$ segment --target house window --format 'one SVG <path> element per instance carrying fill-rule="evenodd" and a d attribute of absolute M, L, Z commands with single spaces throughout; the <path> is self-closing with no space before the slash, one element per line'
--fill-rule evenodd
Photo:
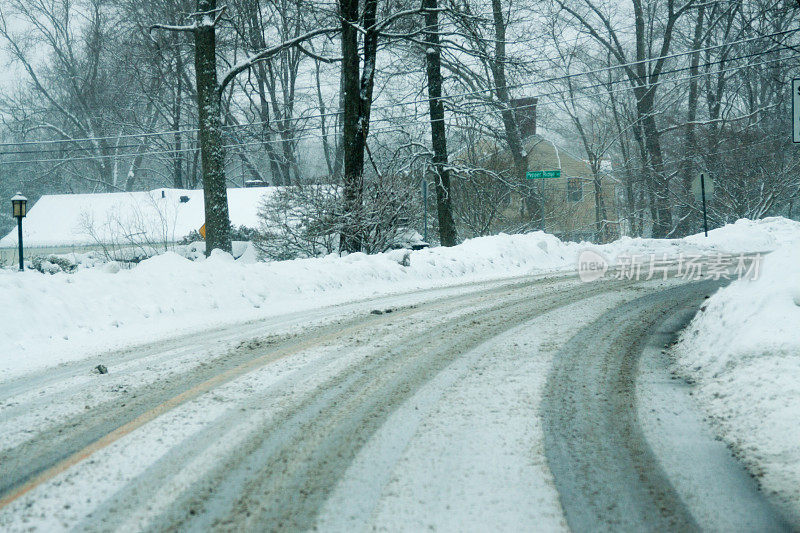
<path fill-rule="evenodd" d="M 567 178 L 567 195 L 568 201 L 573 202 L 578 202 L 582 201 L 583 197 L 583 187 L 582 189 L 583 181 L 579 178 Z"/>

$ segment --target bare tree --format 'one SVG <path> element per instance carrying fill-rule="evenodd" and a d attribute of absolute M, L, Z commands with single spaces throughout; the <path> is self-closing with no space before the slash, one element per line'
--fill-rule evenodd
<path fill-rule="evenodd" d="M 123 133 L 110 119 L 115 110 L 129 96 L 122 90 L 114 90 L 111 50 L 114 46 L 112 30 L 114 14 L 103 0 L 90 0 L 79 6 L 69 2 L 29 2 L 22 0 L 8 0 L 0 9 L 0 32 L 12 57 L 26 72 L 29 82 L 29 96 L 10 105 L 13 118 L 23 137 L 54 138 L 60 142 L 49 146 L 50 153 L 64 154 L 64 161 L 47 167 L 44 173 L 57 174 L 57 169 L 68 172 L 95 187 L 105 191 L 125 190 L 124 174 L 118 169 L 121 140 L 114 137 Z M 79 12 L 86 22 L 83 26 L 77 23 Z M 44 64 L 37 60 L 40 54 L 46 57 Z"/>
<path fill-rule="evenodd" d="M 296 87 L 302 60 L 307 55 L 298 47 L 287 47 L 269 58 L 255 64 L 248 82 L 255 90 L 244 92 L 257 112 L 257 118 L 261 122 L 262 136 L 267 141 L 264 146 L 268 156 L 273 175 L 273 182 L 279 185 L 289 185 L 299 174 L 296 150 L 299 131 L 295 117 Z M 238 0 L 234 3 L 239 13 L 237 28 L 248 54 L 253 55 L 267 48 L 267 39 L 274 38 L 279 42 L 285 42 L 306 33 L 312 21 L 304 12 L 307 8 L 305 4 L 291 0 L 272 0 L 264 3 L 259 0 Z M 275 133 L 277 142 L 272 141 Z"/>
<path fill-rule="evenodd" d="M 615 59 L 628 78 L 636 102 L 637 122 L 637 132 L 641 137 L 650 178 L 650 194 L 653 216 L 653 236 L 663 237 L 669 234 L 672 226 L 672 212 L 670 200 L 669 179 L 666 173 L 659 131 L 656 121 L 656 99 L 661 77 L 671 47 L 677 21 L 694 6 L 696 0 L 684 0 L 680 5 L 674 0 L 666 0 L 666 6 L 661 6 L 658 0 L 631 0 L 634 23 L 633 44 L 635 50 L 631 51 L 627 45 L 628 39 L 621 35 L 620 25 L 614 14 L 607 11 L 606 6 L 594 0 L 554 0 L 559 8 L 573 20 Z M 661 31 L 653 32 L 652 28 L 657 25 Z"/>
<path fill-rule="evenodd" d="M 219 83 L 217 75 L 216 28 L 224 13 L 225 7 L 218 8 L 215 0 L 197 0 L 197 11 L 191 15 L 195 20 L 192 24 L 181 26 L 157 24 L 150 28 L 192 33 L 195 41 L 195 70 L 198 108 L 199 138 L 201 153 L 205 199 L 207 253 L 216 248 L 231 252 L 231 244 L 225 172 L 225 147 L 222 137 L 222 94 L 239 74 L 287 49 L 300 46 L 302 42 L 318 35 L 335 32 L 333 28 L 323 28 L 300 35 L 272 47 L 261 50 L 231 68 Z"/>
<path fill-rule="evenodd" d="M 356 230 L 363 206 L 363 182 L 365 151 L 369 127 L 369 120 L 373 94 L 378 35 L 374 29 L 377 15 L 377 0 L 365 0 L 362 14 L 358 0 L 339 0 L 339 8 L 342 25 L 341 30 L 343 113 L 344 183 L 343 199 L 345 212 L 352 218 L 342 234 L 341 250 L 351 252 L 360 251 L 362 242 Z M 361 53 L 359 48 L 358 25 L 361 20 L 366 29 L 363 40 L 363 71 L 361 64 Z"/>

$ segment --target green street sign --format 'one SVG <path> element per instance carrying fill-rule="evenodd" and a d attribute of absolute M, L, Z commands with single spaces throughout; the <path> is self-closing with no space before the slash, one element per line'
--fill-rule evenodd
<path fill-rule="evenodd" d="M 530 171 L 526 173 L 526 179 L 538 179 L 561 178 L 561 170 L 548 170 L 546 171 Z"/>

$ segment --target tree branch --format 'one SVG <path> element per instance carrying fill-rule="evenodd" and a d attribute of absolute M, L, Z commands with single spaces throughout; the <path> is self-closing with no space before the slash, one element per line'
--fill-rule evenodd
<path fill-rule="evenodd" d="M 237 75 L 249 69 L 257 63 L 268 59 L 285 49 L 300 45 L 304 42 L 317 36 L 337 33 L 341 31 L 341 27 L 332 27 L 320 28 L 309 32 L 270 48 L 264 50 L 239 63 L 230 69 L 224 76 L 219 88 L 219 93 L 222 94 L 227 86 L 230 84 Z"/>

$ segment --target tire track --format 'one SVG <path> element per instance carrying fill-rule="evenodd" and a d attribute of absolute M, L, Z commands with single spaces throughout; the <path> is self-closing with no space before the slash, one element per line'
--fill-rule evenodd
<path fill-rule="evenodd" d="M 664 471 L 658 458 L 649 445 L 640 425 L 636 396 L 636 383 L 640 354 L 663 321 L 692 302 L 698 302 L 721 284 L 707 281 L 678 287 L 643 297 L 616 308 L 583 329 L 564 346 L 556 358 L 548 380 L 541 408 L 545 438 L 545 451 L 570 528 L 574 531 L 701 531 L 699 525 Z M 684 458 L 685 468 L 692 469 L 691 455 Z M 744 490 L 744 497 L 758 497 Z M 706 483 L 724 482 L 711 478 Z"/>
<path fill-rule="evenodd" d="M 546 288 L 552 285 L 575 284 L 576 281 L 564 278 L 538 278 L 519 280 L 482 290 L 445 297 L 439 300 L 406 307 L 388 315 L 358 315 L 350 319 L 315 328 L 298 335 L 272 341 L 253 349 L 248 347 L 225 354 L 187 373 L 171 377 L 167 382 L 159 381 L 133 391 L 126 402 L 110 401 L 39 433 L 23 444 L 3 451 L 0 455 L 0 510 L 34 488 L 79 463 L 98 451 L 166 412 L 216 387 L 279 359 L 392 320 L 413 315 L 444 304 L 455 309 L 470 302 L 491 301 L 526 288 Z"/>
<path fill-rule="evenodd" d="M 159 529 L 234 530 L 301 530 L 313 527 L 318 512 L 338 480 L 362 446 L 393 411 L 425 383 L 461 354 L 473 347 L 539 314 L 625 286 L 628 282 L 578 286 L 535 301 L 525 293 L 487 309 L 480 309 L 397 342 L 321 386 L 302 403 L 284 413 L 278 421 L 261 429 L 248 444 L 237 448 L 235 457 L 221 463 L 215 470 L 174 502 L 169 512 L 153 521 Z"/>

